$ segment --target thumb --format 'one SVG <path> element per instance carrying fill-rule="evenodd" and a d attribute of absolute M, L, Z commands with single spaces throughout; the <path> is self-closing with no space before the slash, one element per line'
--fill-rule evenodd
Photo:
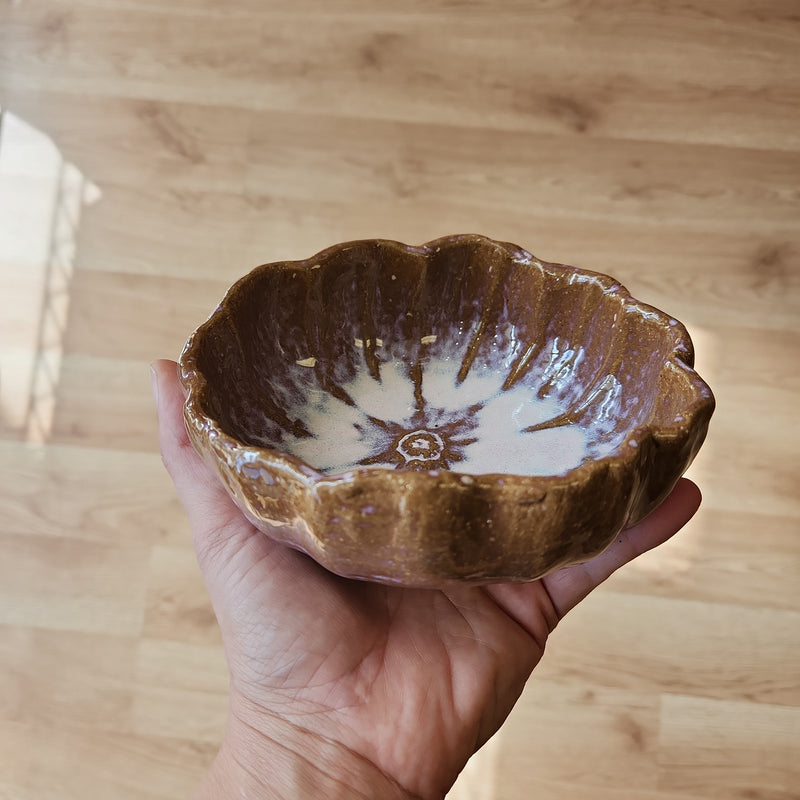
<path fill-rule="evenodd" d="M 188 437 L 183 416 L 184 395 L 179 382 L 176 362 L 168 360 L 157 360 L 151 364 L 151 376 L 157 411 L 160 449 L 165 466 L 172 479 L 190 522 L 198 556 L 202 556 L 210 547 L 220 544 L 225 532 L 234 524 L 247 524 L 211 467 L 207 465 L 194 449 Z"/>
<path fill-rule="evenodd" d="M 618 569 L 640 555 L 666 542 L 690 520 L 697 510 L 701 501 L 700 490 L 693 482 L 685 478 L 681 478 L 672 492 L 664 502 L 639 524 L 620 533 L 616 540 L 602 553 L 590 561 L 562 569 L 549 575 L 542 579 L 559 618 L 563 616 Z"/>

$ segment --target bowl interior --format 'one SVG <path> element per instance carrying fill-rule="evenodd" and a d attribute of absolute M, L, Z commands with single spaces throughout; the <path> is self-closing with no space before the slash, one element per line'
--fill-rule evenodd
<path fill-rule="evenodd" d="M 686 401 L 678 382 L 664 392 L 665 364 L 675 352 L 677 322 L 632 300 L 620 286 L 606 276 L 538 262 L 526 252 L 486 240 L 467 240 L 446 246 L 414 248 L 389 242 L 361 242 L 324 252 L 312 261 L 262 266 L 237 284 L 196 344 L 197 366 L 206 378 L 205 407 L 226 433 L 245 444 L 288 452 L 322 473 L 337 474 L 364 467 L 415 470 L 451 469 L 464 473 L 562 474 L 588 460 L 610 455 L 624 443 L 636 447 L 636 429 L 655 421 L 669 424 Z"/>

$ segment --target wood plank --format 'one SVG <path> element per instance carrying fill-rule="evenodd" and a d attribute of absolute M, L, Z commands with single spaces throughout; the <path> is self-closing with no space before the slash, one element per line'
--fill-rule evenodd
<path fill-rule="evenodd" d="M 86 211 L 76 268 L 130 274 L 190 278 L 231 283 L 257 264 L 280 257 L 280 249 L 302 232 L 308 237 L 326 232 L 319 216 L 312 216 L 312 210 L 290 209 L 275 198 L 249 198 L 239 186 L 227 191 L 127 180 L 122 177 L 119 182 L 103 181 L 103 199 Z M 138 221 L 134 229 L 129 223 L 132 218 Z"/>
<path fill-rule="evenodd" d="M 215 616 L 206 593 L 193 551 L 187 547 L 171 547 L 159 545 L 152 548 L 148 576 L 148 584 L 143 631 L 145 637 L 198 645 L 219 646 L 221 639 Z"/>
<path fill-rule="evenodd" d="M 136 638 L 114 635 L 85 633 L 81 630 L 51 630 L 14 625 L 0 625 L 0 669 L 4 676 L 4 691 L 0 693 L 0 715 L 3 720 L 58 728 L 64 722 L 91 730 L 125 732 L 130 727 L 130 708 L 135 689 L 132 683 L 134 658 L 138 645 Z"/>
<path fill-rule="evenodd" d="M 86 540 L 121 546 L 151 545 L 157 543 L 190 546 L 190 536 L 186 516 L 159 456 L 154 453 L 123 452 L 92 447 L 55 446 L 35 447 L 23 442 L 0 441 L 0 478 L 2 482 L 3 530 L 12 534 Z"/>
<path fill-rule="evenodd" d="M 139 688 L 133 698 L 131 714 L 133 733 L 149 737 L 153 736 L 176 739 L 190 739 L 194 742 L 207 743 L 211 746 L 218 746 L 224 736 L 228 705 L 228 690 L 216 693 L 188 690 L 182 688 L 149 686 Z"/>
<path fill-rule="evenodd" d="M 530 4 L 525 0 L 501 0 L 489 6 L 479 0 L 405 0 L 393 6 L 376 6 L 369 0 L 341 0 L 334 11 L 321 9 L 317 0 L 275 0 L 266 7 L 258 0 L 242 0 L 233 8 L 223 8 L 214 0 L 176 0 L 169 10 L 192 16 L 200 15 L 253 17 L 292 13 L 316 17 L 362 15 L 389 20 L 400 15 L 450 16 L 456 10 L 460 16 L 479 18 L 496 16 L 500 13 L 509 18 L 530 13 Z M 722 22 L 768 29 L 797 21 L 794 15 L 795 7 L 790 0 L 729 0 L 725 4 L 708 8 L 699 3 L 686 3 L 680 7 L 680 16 L 701 23 Z M 608 15 L 619 5 L 613 0 L 603 0 L 587 7 L 579 0 L 563 0 L 559 4 L 559 11 L 569 19 L 601 20 L 609 26 Z M 89 9 L 114 8 L 149 10 L 164 8 L 155 0 L 77 0 L 73 5 Z M 655 0 L 635 0 L 626 6 L 626 10 L 640 19 L 671 17 L 667 9 Z M 545 8 L 544 13 L 553 14 L 554 9 Z"/>
<path fill-rule="evenodd" d="M 126 181 L 130 184 L 157 187 L 162 191 L 175 191 L 187 188 L 199 188 L 234 191 L 241 188 L 245 170 L 245 149 L 252 116 L 248 111 L 229 108 L 223 113 L 211 111 L 205 103 L 159 102 L 148 99 L 74 95 L 68 92 L 53 92 L 48 85 L 41 89 L 20 94 L 10 90 L 0 97 L 7 111 L 46 133 L 57 147 L 65 161 L 72 163 L 90 180 L 102 187 L 107 182 Z M 81 114 L 74 114 L 76 103 L 80 105 Z"/>
<path fill-rule="evenodd" d="M 127 451 L 158 452 L 158 444 L 154 409 L 149 373 L 149 361 L 121 361 L 76 355 L 64 358 L 58 384 L 57 401 L 51 441 L 58 444 L 101 447 Z M 162 351 L 153 356 L 173 355 Z"/>
<path fill-rule="evenodd" d="M 565 619 L 548 644 L 548 656 L 537 668 L 539 677 L 554 681 L 579 685 L 589 677 L 596 685 L 636 692 L 665 692 L 724 700 L 792 706 L 800 706 L 797 676 L 787 669 L 787 655 L 797 649 L 800 615 L 795 611 L 684 600 L 615 592 L 607 587 L 594 594 L 591 600 Z"/>
<path fill-rule="evenodd" d="M 64 722 L 56 726 L 25 722 L 1 721 L 0 726 L 0 792 L 5 797 L 44 800 L 83 800 L 90 796 L 122 798 L 126 800 L 173 800 L 177 797 L 185 797 L 196 784 L 196 775 L 211 762 L 216 751 L 215 746 L 198 742 L 110 733 L 99 729 L 74 727 Z"/>
<path fill-rule="evenodd" d="M 135 661 L 134 676 L 136 683 L 149 687 L 172 688 L 227 696 L 228 686 L 228 671 L 223 652 L 219 643 L 207 644 L 142 637 L 138 642 Z"/>
<path fill-rule="evenodd" d="M 560 210 L 574 220 L 610 218 L 629 219 L 646 215 L 654 222 L 710 231 L 729 229 L 779 231 L 795 228 L 798 197 L 795 178 L 800 172 L 800 156 L 764 150 L 738 150 L 734 159 L 722 147 L 677 143 L 666 149 L 659 142 L 631 141 L 623 147 L 611 139 L 587 138 L 577 145 L 573 139 L 555 134 L 507 132 L 440 125 L 413 125 L 406 122 L 364 121 L 329 117 L 323 127 L 304 114 L 258 114 L 247 151 L 246 187 L 270 186 L 273 191 L 297 197 L 305 196 L 306 188 L 297 181 L 297 171 L 316 176 L 315 197 L 331 200 L 346 196 L 368 204 L 386 198 L 442 201 L 465 196 L 480 197 L 483 203 L 499 209 L 525 208 L 532 212 Z M 350 144 L 358 139 L 359 147 L 355 151 Z"/>
<path fill-rule="evenodd" d="M 124 636 L 136 636 L 141 632 L 144 620 L 145 577 L 149 551 L 141 545 L 112 545 L 82 540 L 60 539 L 0 533 L 0 543 L 4 557 L 0 562 L 0 625 L 36 627 L 81 633 L 100 633 Z"/>
<path fill-rule="evenodd" d="M 800 595 L 797 590 L 800 567 L 800 540 L 789 532 L 796 530 L 796 517 L 734 511 L 727 508 L 709 508 L 706 502 L 694 520 L 678 535 L 667 544 L 641 557 L 614 576 L 607 586 L 617 592 L 766 608 L 800 611 Z"/>
<path fill-rule="evenodd" d="M 627 775 L 626 789 L 630 791 L 652 791 L 656 789 L 657 773 L 656 755 L 659 724 L 659 708 L 657 700 L 646 693 L 638 694 L 629 688 L 615 689 L 565 686 L 535 677 L 526 686 L 524 703 L 511 717 L 501 735 L 505 746 L 501 748 L 497 769 L 499 777 L 511 770 L 518 775 L 530 775 L 534 779 L 529 791 L 535 793 L 537 781 L 562 783 L 575 788 L 582 787 L 587 797 L 594 797 L 596 791 L 613 787 L 622 773 Z M 575 726 L 586 726 L 586 734 L 577 740 L 574 735 Z M 506 797 L 500 784 L 498 797 Z"/>
<path fill-rule="evenodd" d="M 693 792 L 709 798 L 756 797 L 766 800 L 789 800 L 797 797 L 797 790 L 800 783 L 800 772 L 793 743 L 800 741 L 800 709 L 761 704 L 666 694 L 662 699 L 660 732 L 660 768 L 659 785 L 672 790 Z"/>
<path fill-rule="evenodd" d="M 694 141 L 798 150 L 800 137 L 783 112 L 786 102 L 798 102 L 792 74 L 799 64 L 794 40 L 770 13 L 758 24 L 725 23 L 726 14 L 665 14 L 652 9 L 621 15 L 576 8 L 571 14 L 556 6 L 513 16 L 513 26 L 498 15 L 396 14 L 384 21 L 370 14 L 318 16 L 316 25 L 308 25 L 305 14 L 227 15 L 222 36 L 217 15 L 173 13 L 168 7 L 84 8 L 52 2 L 45 9 L 22 4 L 6 13 L 7 42 L 0 65 L 9 76 L 5 83 L 21 93 L 46 87 L 92 94 L 124 93 L 129 96 L 287 110 L 311 107 L 354 117 L 446 121 L 456 117 L 461 125 L 484 126 L 489 119 L 495 127 L 578 135 L 588 131 L 618 138 L 658 141 Z M 33 54 L 24 44 L 32 39 L 41 43 Z M 697 104 L 702 104 L 705 113 L 698 119 Z M 622 38 L 625 48 L 612 45 Z"/>
<path fill-rule="evenodd" d="M 544 779 L 537 776 L 523 775 L 514 770 L 507 773 L 509 779 L 499 786 L 494 796 L 499 800 L 524 800 L 532 796 L 557 797 L 561 800 L 586 800 L 587 787 L 567 782 Z M 619 785 L 608 788 L 592 786 L 591 791 L 591 800 L 702 800 L 702 796 L 682 791 L 629 789 L 623 785 L 624 778 L 620 772 L 617 779 Z"/>
<path fill-rule="evenodd" d="M 524 246 L 543 259 L 576 264 L 615 275 L 628 284 L 631 291 L 653 303 L 687 303 L 708 323 L 724 325 L 734 313 L 744 326 L 774 329 L 797 320 L 797 271 L 791 268 L 800 249 L 800 232 L 788 229 L 772 238 L 762 231 L 728 230 L 719 234 L 656 221 L 643 212 L 631 220 L 572 218 L 550 208 L 532 209 L 524 203 L 514 208 L 493 208 L 472 195 L 420 202 L 384 197 L 365 204 L 348 195 L 330 200 L 281 196 L 275 186 L 259 186 L 241 193 L 185 188 L 164 190 L 156 184 L 103 183 L 103 200 L 86 210 L 76 265 L 79 269 L 177 277 L 187 277 L 231 283 L 254 266 L 269 261 L 306 258 L 335 241 L 381 236 L 417 244 L 447 233 L 477 231 Z M 133 230 L 126 221 L 134 218 L 142 222 Z M 751 300 L 745 305 L 740 301 L 744 293 Z"/>
<path fill-rule="evenodd" d="M 161 356 L 177 358 L 191 332 L 211 314 L 227 290 L 228 284 L 217 281 L 200 281 L 191 279 L 161 277 L 153 279 L 117 273 L 78 270 L 74 279 L 75 297 L 72 320 L 64 340 L 64 352 L 105 359 L 150 361 Z"/>

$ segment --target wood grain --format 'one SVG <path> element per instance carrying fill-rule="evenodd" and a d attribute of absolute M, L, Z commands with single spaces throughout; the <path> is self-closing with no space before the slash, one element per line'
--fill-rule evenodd
<path fill-rule="evenodd" d="M 800 336 L 800 21 L 795 0 L 690 2 L 405 0 L 401 3 L 221 0 L 23 0 L 0 5 L 0 599 L 0 797 L 12 800 L 155 799 L 187 796 L 212 757 L 224 724 L 228 680 L 220 638 L 192 552 L 186 519 L 158 455 L 147 364 L 156 357 L 173 357 L 233 281 L 260 262 L 305 257 L 339 240 L 377 236 L 419 243 L 447 233 L 476 232 L 521 244 L 541 257 L 611 273 L 637 296 L 686 322 L 695 343 L 698 367 L 719 400 L 708 441 L 689 473 L 705 492 L 703 509 L 676 539 L 621 571 L 564 621 L 505 727 L 475 758 L 451 793 L 453 800 L 519 800 L 536 796 L 573 800 L 787 800 L 800 797 L 800 477 L 797 414 Z M 78 188 L 77 205 L 66 202 L 64 175 Z"/>

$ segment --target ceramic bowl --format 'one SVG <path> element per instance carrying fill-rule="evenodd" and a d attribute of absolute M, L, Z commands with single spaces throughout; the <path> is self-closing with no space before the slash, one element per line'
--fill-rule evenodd
<path fill-rule="evenodd" d="M 675 319 L 634 299 L 613 278 L 573 267 L 543 262 L 519 247 L 474 235 L 446 237 L 418 247 L 380 239 L 334 245 L 310 259 L 262 265 L 236 283 L 207 321 L 189 338 L 180 360 L 186 423 L 193 446 L 212 464 L 242 512 L 267 535 L 301 550 L 339 575 L 409 586 L 440 587 L 455 582 L 525 581 L 600 553 L 624 527 L 640 521 L 666 497 L 702 445 L 714 406 L 713 394 L 693 369 L 693 348 L 685 327 Z"/>

